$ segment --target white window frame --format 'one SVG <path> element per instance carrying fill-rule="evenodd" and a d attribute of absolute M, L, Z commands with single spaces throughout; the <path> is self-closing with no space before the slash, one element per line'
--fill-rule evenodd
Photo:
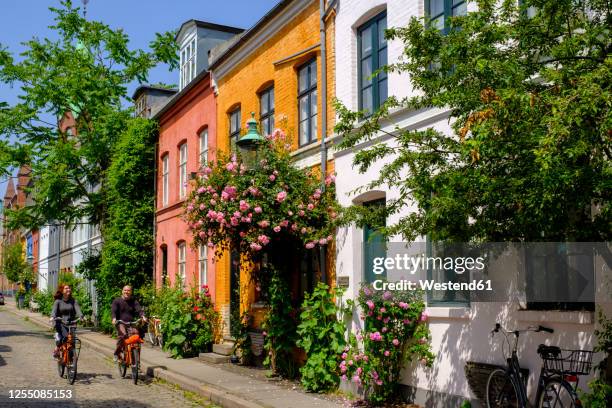
<path fill-rule="evenodd" d="M 180 84 L 179 88 L 182 89 L 192 80 L 196 77 L 196 61 L 197 45 L 196 36 L 194 35 L 187 40 L 181 48 L 179 55 L 180 55 Z"/>
<path fill-rule="evenodd" d="M 207 161 L 208 149 L 208 128 L 204 128 L 200 134 L 199 139 L 199 149 L 200 147 L 199 156 L 199 163 L 200 167 L 201 167 L 207 164 L 208 160 Z"/>
<path fill-rule="evenodd" d="M 169 196 L 168 192 L 169 186 L 169 155 L 165 154 L 162 159 L 162 206 L 168 206 L 168 200 Z"/>
<path fill-rule="evenodd" d="M 179 146 L 179 199 L 185 198 L 187 190 L 187 141 Z"/>
<path fill-rule="evenodd" d="M 177 268 L 177 272 L 178 276 L 181 280 L 182 287 L 185 287 L 186 269 L 186 243 L 181 241 L 178 245 Z"/>
<path fill-rule="evenodd" d="M 208 284 L 207 267 L 207 249 L 208 249 L 206 245 L 199 245 L 198 250 L 198 265 L 199 281 L 200 291 L 202 290 L 202 286 Z"/>

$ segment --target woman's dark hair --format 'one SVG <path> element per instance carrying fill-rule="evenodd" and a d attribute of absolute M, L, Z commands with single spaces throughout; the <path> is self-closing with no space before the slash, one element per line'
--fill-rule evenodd
<path fill-rule="evenodd" d="M 55 294 L 54 293 L 54 298 L 55 300 L 62 299 L 63 297 L 63 291 L 66 286 L 72 287 L 70 286 L 72 285 L 62 283 L 60 284 L 59 284 Z M 69 298 L 70 300 L 72 297 L 72 293 Z"/>

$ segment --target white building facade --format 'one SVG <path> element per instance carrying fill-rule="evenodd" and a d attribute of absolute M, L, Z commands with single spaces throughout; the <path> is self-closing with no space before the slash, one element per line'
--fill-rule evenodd
<path fill-rule="evenodd" d="M 428 309 L 432 348 L 436 358 L 432 368 L 428 368 L 414 364 L 405 368 L 403 375 L 404 392 L 417 403 L 426 406 L 446 407 L 459 406 L 465 399 L 476 403 L 476 397 L 470 388 L 464 369 L 468 361 L 504 365 L 500 339 L 491 339 L 490 332 L 497 321 L 512 329 L 542 324 L 554 328 L 555 334 L 529 333 L 520 341 L 519 356 L 522 367 L 530 369 L 528 384 L 530 395 L 533 400 L 541 363 L 536 350 L 538 344 L 543 343 L 569 349 L 593 349 L 596 339 L 593 333 L 596 324 L 595 313 L 587 311 L 551 311 L 531 310 L 525 307 L 524 295 L 519 294 L 510 300 L 501 302 L 437 301 L 428 300 Z M 475 8 L 475 4 L 440 0 L 341 0 L 337 4 L 335 43 L 336 47 L 336 97 L 351 110 L 374 109 L 383 102 L 386 95 L 409 96 L 413 90 L 406 74 L 390 73 L 385 79 L 377 78 L 368 82 L 367 78 L 379 65 L 396 62 L 402 53 L 402 44 L 397 41 L 384 41 L 380 34 L 388 27 L 406 26 L 412 17 L 423 17 L 426 9 L 448 15 L 464 13 Z M 353 192 L 377 178 L 381 169 L 389 160 L 376 162 L 364 175 L 352 166 L 356 152 L 375 143 L 394 144 L 393 138 L 384 132 L 396 132 L 396 126 L 403 130 L 425 129 L 431 127 L 443 132 L 451 132 L 449 112 L 438 108 L 415 112 L 402 110 L 391 113 L 378 138 L 348 150 L 335 150 L 334 155 L 337 195 L 341 205 L 383 205 L 386 201 L 398 197 L 398 192 L 385 186 L 375 191 Z M 336 240 L 336 274 L 339 281 L 348 282 L 347 298 L 357 297 L 361 283 L 372 277 L 364 256 L 364 245 L 373 231 L 352 226 L 339 229 Z M 519 270 L 504 271 L 504 283 L 509 289 L 524 288 L 524 277 Z M 603 286 L 594 286 L 596 304 L 611 312 L 610 295 Z M 595 283 L 611 278 L 609 268 L 596 262 Z M 387 224 L 392 224 L 415 209 L 408 208 L 387 220 Z M 355 312 L 352 322 L 353 330 L 362 329 L 363 323 Z M 392 237 L 389 242 L 402 242 L 401 237 Z M 581 378 L 581 385 L 585 386 L 589 379 Z M 396 277 L 388 276 L 389 281 Z"/>

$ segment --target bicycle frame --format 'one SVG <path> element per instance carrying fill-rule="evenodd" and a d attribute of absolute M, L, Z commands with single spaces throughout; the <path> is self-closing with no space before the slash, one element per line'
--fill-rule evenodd
<path fill-rule="evenodd" d="M 536 332 L 545 331 L 551 334 L 553 330 L 542 326 L 532 327 L 525 330 L 521 330 L 507 331 L 502 328 L 500 324 L 496 324 L 495 329 L 490 333 L 493 335 L 498 332 L 502 332 L 508 345 L 511 350 L 511 356 L 506 358 L 507 366 L 505 370 L 518 393 L 519 404 L 521 408 L 526 408 L 530 406 L 527 390 L 527 382 L 528 378 L 524 378 L 522 374 L 517 352 L 518 341 L 521 333 L 531 331 Z M 536 395 L 536 404 L 540 399 L 541 394 L 545 389 L 545 381 L 552 377 L 548 375 L 542 367 L 538 380 L 538 385 Z M 514 335 L 514 345 L 510 344 L 509 335 Z"/>

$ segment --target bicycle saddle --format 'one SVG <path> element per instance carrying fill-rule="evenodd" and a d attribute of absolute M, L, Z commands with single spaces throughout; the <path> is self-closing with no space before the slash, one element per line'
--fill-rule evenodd
<path fill-rule="evenodd" d="M 545 357 L 556 357 L 560 355 L 561 354 L 561 350 L 559 347 L 555 346 L 547 346 L 541 343 L 538 347 L 537 351 L 540 356 Z"/>

